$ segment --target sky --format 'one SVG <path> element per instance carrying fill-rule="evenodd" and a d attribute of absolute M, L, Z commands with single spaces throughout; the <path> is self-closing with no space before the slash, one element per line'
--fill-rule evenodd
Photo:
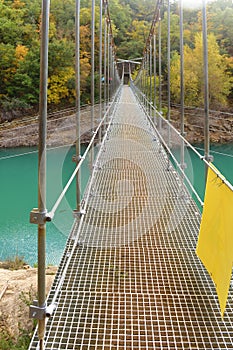
<path fill-rule="evenodd" d="M 191 9 L 197 8 L 201 8 L 202 6 L 202 2 L 204 1 L 200 0 L 183 0 L 184 9 L 185 8 L 193 8 Z"/>
<path fill-rule="evenodd" d="M 202 7 L 203 1 L 204 0 L 183 0 L 183 7 L 185 8 L 196 9 L 200 9 Z M 211 1 L 212 0 L 206 0 L 207 3 Z M 178 1 L 180 0 L 176 0 Z"/>

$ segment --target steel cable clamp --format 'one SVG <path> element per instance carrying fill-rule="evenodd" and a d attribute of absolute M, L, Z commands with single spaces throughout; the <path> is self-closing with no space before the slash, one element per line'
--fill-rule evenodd
<path fill-rule="evenodd" d="M 57 306 L 57 303 L 50 304 L 48 307 L 46 304 L 41 307 L 38 306 L 38 300 L 34 300 L 32 305 L 30 305 L 29 310 L 29 318 L 31 318 L 39 320 L 43 320 L 45 317 L 50 318 Z"/>
<path fill-rule="evenodd" d="M 33 208 L 33 209 L 30 213 L 30 223 L 35 224 L 42 225 L 46 223 L 44 222 L 50 222 L 52 221 L 52 217 L 49 214 L 47 210 L 47 209 L 42 212 L 40 212 L 38 208 Z"/>

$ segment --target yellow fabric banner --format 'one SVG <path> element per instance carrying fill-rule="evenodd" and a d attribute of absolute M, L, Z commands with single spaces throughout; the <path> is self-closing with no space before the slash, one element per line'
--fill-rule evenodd
<path fill-rule="evenodd" d="M 222 318 L 223 317 L 226 305 L 232 272 L 233 258 L 233 193 L 229 188 L 214 172 L 210 167 L 208 173 L 206 189 L 203 212 L 200 230 L 196 252 L 206 268 L 215 284 L 220 306 Z"/>

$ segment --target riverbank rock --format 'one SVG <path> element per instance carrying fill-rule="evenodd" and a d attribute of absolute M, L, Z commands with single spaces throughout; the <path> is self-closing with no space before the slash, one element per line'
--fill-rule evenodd
<path fill-rule="evenodd" d="M 38 116 L 33 117 L 27 117 L 14 120 L 11 122 L 0 123 L 0 148 L 25 147 L 38 146 L 38 132 L 39 128 L 38 121 Z M 76 141 L 76 114 L 74 113 L 74 109 L 69 109 L 58 112 L 55 112 L 48 116 L 47 125 L 47 145 L 50 147 L 55 147 L 65 145 L 73 145 Z M 80 111 L 80 142 L 83 143 L 89 142 L 94 133 L 90 132 L 92 123 L 91 107 L 87 106 Z M 94 129 L 99 123 L 99 108 L 97 104 L 95 108 Z"/>
<path fill-rule="evenodd" d="M 4 334 L 17 339 L 21 331 L 23 330 L 29 333 L 33 330 L 33 320 L 29 318 L 29 306 L 36 297 L 37 293 L 37 269 L 27 266 L 27 268 L 12 271 L 7 269 L 0 268 L 0 340 Z M 46 292 L 48 293 L 54 279 L 57 268 L 55 267 L 48 267 L 46 270 Z"/>

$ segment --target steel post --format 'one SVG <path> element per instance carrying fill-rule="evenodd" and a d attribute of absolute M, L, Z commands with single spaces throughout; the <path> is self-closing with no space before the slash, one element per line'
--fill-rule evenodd
<path fill-rule="evenodd" d="M 106 113 L 107 107 L 107 25 L 108 27 L 107 18 L 107 3 L 105 0 L 104 5 L 104 11 L 105 15 L 104 26 L 104 113 Z M 106 120 L 104 123 L 104 131 L 106 128 Z"/>
<path fill-rule="evenodd" d="M 75 27 L 76 43 L 75 60 L 75 64 L 76 84 L 76 164 L 78 164 L 80 157 L 81 153 L 80 140 L 80 0 L 76 0 L 76 6 Z M 76 208 L 79 213 L 80 211 L 81 194 L 80 185 L 81 181 L 80 176 L 80 172 L 79 170 L 76 176 Z"/>
<path fill-rule="evenodd" d="M 150 118 L 152 115 L 152 43 L 150 38 Z"/>
<path fill-rule="evenodd" d="M 146 108 L 146 56 L 145 54 L 144 61 L 143 66 L 144 64 L 143 73 L 143 98 L 144 96 L 143 100 L 143 104 Z"/>
<path fill-rule="evenodd" d="M 99 42 L 100 40 L 99 47 L 99 119 L 102 120 L 102 74 L 103 52 L 102 47 L 103 41 L 102 37 L 103 33 L 102 23 L 103 13 L 103 8 L 102 4 L 103 4 L 102 0 L 100 0 L 100 11 L 99 30 Z M 101 143 L 101 140 L 102 128 L 100 128 L 99 133 L 99 143 Z"/>
<path fill-rule="evenodd" d="M 161 12 L 159 8 L 159 21 L 158 26 L 159 44 L 159 112 L 162 113 L 162 60 L 161 39 Z M 161 117 L 159 117 L 159 131 L 161 131 L 162 123 Z"/>
<path fill-rule="evenodd" d="M 171 44 L 170 40 L 171 38 L 170 31 L 171 33 L 170 22 L 170 0 L 168 0 L 167 17 L 167 28 L 168 32 L 167 43 L 167 88 L 168 94 L 167 98 L 168 108 L 167 115 L 167 119 L 169 123 L 168 128 L 168 146 L 170 149 L 171 145 L 171 139 L 170 141 L 171 135 L 170 123 L 171 107 L 170 109 L 171 101 L 171 97 L 170 80 L 170 76 L 171 58 Z"/>
<path fill-rule="evenodd" d="M 203 46 L 204 68 L 204 111 L 205 115 L 204 124 L 204 129 L 205 159 L 210 162 L 210 146 L 209 125 L 209 98 L 208 67 L 208 50 L 207 29 L 207 21 L 206 4 L 206 0 L 203 0 L 203 6 L 202 13 L 203 21 L 202 25 L 203 35 Z M 207 179 L 207 175 L 208 167 L 206 164 L 206 177 Z"/>
<path fill-rule="evenodd" d="M 157 63 L 156 56 L 156 34 L 154 34 L 154 124 L 156 124 L 157 108 L 156 104 L 157 102 L 157 87 L 156 78 L 157 72 L 156 67 Z"/>
<path fill-rule="evenodd" d="M 47 150 L 46 148 L 47 126 L 47 93 L 48 71 L 48 55 L 49 33 L 49 24 L 50 0 L 42 0 L 42 13 L 41 36 L 41 47 L 40 55 L 41 59 L 40 64 L 40 85 L 39 108 L 39 138 L 38 161 L 38 212 L 42 215 L 47 211 L 46 208 L 46 154 Z M 38 307 L 42 309 L 46 307 L 46 282 L 45 278 L 46 258 L 45 249 L 46 251 L 46 221 L 43 223 L 38 224 Z M 45 315 L 43 318 L 38 320 L 38 334 L 40 350 L 44 350 L 45 320 Z"/>
<path fill-rule="evenodd" d="M 108 83 L 109 81 L 109 101 L 110 103 L 111 97 L 112 91 L 111 93 L 112 86 L 111 82 L 112 76 L 112 62 L 111 58 L 112 52 L 111 39 L 110 41 L 111 36 L 109 34 L 109 61 L 108 65 L 109 73 L 109 78 Z"/>
<path fill-rule="evenodd" d="M 147 86 L 146 91 L 146 109 L 148 114 L 149 112 L 149 102 L 150 88 L 149 81 L 150 83 L 149 75 L 150 71 L 149 73 L 149 49 L 147 46 L 146 61 L 146 88 Z"/>
<path fill-rule="evenodd" d="M 180 130 L 181 136 L 184 136 L 184 53 L 183 32 L 183 0 L 179 0 L 179 6 L 180 26 L 180 99 L 181 109 L 180 126 Z M 185 142 L 181 141 L 180 162 L 182 170 L 184 170 L 185 165 L 184 158 L 184 143 Z"/>
<path fill-rule="evenodd" d="M 108 77 L 107 84 L 107 102 L 109 106 L 110 98 L 110 40 L 109 25 L 108 25 L 107 46 L 107 79 Z M 109 121 L 108 119 L 107 123 Z"/>
<path fill-rule="evenodd" d="M 94 126 L 95 110 L 94 111 L 95 103 L 95 0 L 92 0 L 92 7 L 91 26 L 91 130 L 93 133 L 94 129 Z M 91 171 L 93 170 L 94 156 L 94 146 L 92 146 L 91 149 Z"/>

